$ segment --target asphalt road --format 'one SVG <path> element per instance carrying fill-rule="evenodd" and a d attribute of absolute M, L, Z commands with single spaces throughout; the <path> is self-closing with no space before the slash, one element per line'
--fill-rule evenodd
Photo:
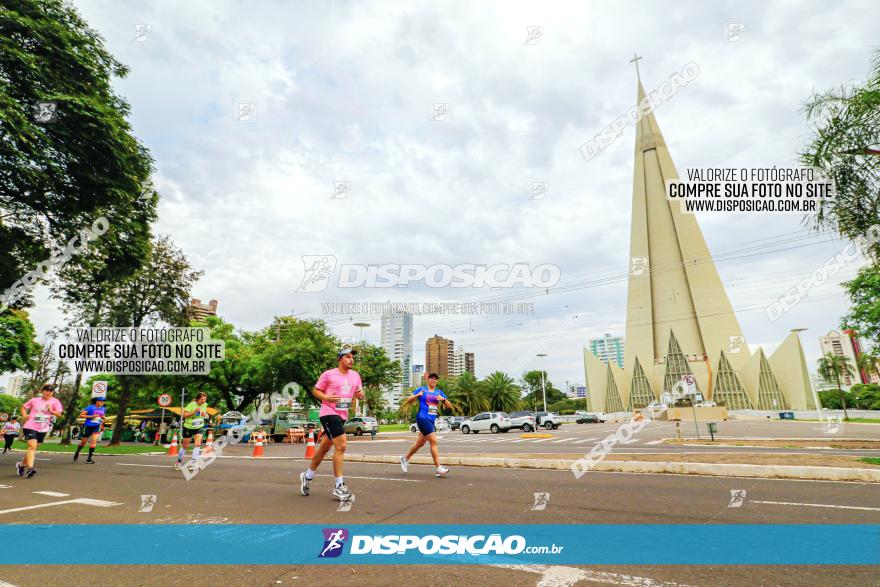
<path fill-rule="evenodd" d="M 47 523 L 241 523 L 319 524 L 392 523 L 501 523 L 505 524 L 584 523 L 693 523 L 697 524 L 782 523 L 880 523 L 880 491 L 868 484 L 592 472 L 578 480 L 569 472 L 465 467 L 454 468 L 445 479 L 434 478 L 431 467 L 413 465 L 408 476 L 389 464 L 347 463 L 347 480 L 357 497 L 350 511 L 338 511 L 339 503 L 330 498 L 332 479 L 329 463 L 324 464 L 309 498 L 299 496 L 296 477 L 306 464 L 301 458 L 248 458 L 245 447 L 236 447 L 188 483 L 172 466 L 172 458 L 161 456 L 102 456 L 94 466 L 71 462 L 69 455 L 45 455 L 36 477 L 27 481 L 14 476 L 10 454 L 0 458 L 0 523 Z M 343 567 L 291 566 L 90 567 L 0 566 L 0 580 L 18 586 L 67 584 L 96 581 L 109 585 L 163 585 L 229 583 L 252 585 L 304 584 L 345 585 L 459 584 L 490 581 L 512 585 L 675 585 L 863 585 L 876 583 L 876 567 L 715 567 L 703 566 L 531 567 L 514 569 L 490 567 Z M 89 499 L 118 504 L 106 507 L 75 503 L 49 504 L 73 499 Z M 156 504 L 151 512 L 140 512 L 142 495 L 156 495 Z M 551 494 L 545 510 L 534 511 L 535 493 Z M 740 507 L 729 507 L 733 490 L 746 492 Z"/>

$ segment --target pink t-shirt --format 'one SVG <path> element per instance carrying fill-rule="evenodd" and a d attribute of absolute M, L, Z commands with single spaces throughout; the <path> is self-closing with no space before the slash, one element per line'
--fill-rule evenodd
<path fill-rule="evenodd" d="M 47 432 L 51 430 L 53 424 L 51 411 L 62 411 L 62 403 L 56 398 L 52 397 L 48 401 L 44 401 L 41 397 L 34 397 L 27 401 L 23 406 L 29 413 L 28 419 L 23 428 L 35 430 L 39 432 Z"/>
<path fill-rule="evenodd" d="M 350 370 L 344 376 L 337 367 L 323 372 L 315 386 L 319 390 L 329 395 L 334 395 L 344 398 L 334 404 L 322 400 L 319 416 L 338 415 L 344 419 L 348 418 L 349 407 L 352 403 L 355 392 L 363 388 L 360 376 L 356 371 Z"/>

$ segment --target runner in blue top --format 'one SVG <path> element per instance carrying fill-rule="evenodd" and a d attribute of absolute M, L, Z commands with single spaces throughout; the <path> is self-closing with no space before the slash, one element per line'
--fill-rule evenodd
<path fill-rule="evenodd" d="M 79 417 L 86 417 L 84 427 L 81 433 L 81 439 L 73 458 L 75 463 L 78 459 L 80 452 L 88 440 L 89 444 L 89 451 L 86 463 L 90 464 L 94 464 L 93 455 L 100 435 L 104 428 L 105 409 L 104 405 L 105 401 L 105 397 L 96 397 L 91 399 L 90 404 L 80 413 Z"/>
<path fill-rule="evenodd" d="M 412 402 L 419 401 L 419 409 L 416 420 L 416 424 L 419 431 L 419 437 L 412 446 L 406 456 L 400 458 L 401 468 L 405 474 L 408 470 L 408 461 L 426 442 L 430 443 L 431 454 L 436 468 L 436 476 L 440 477 L 448 472 L 448 468 L 440 465 L 435 427 L 435 421 L 440 403 L 449 409 L 453 409 L 444 392 L 436 387 L 439 376 L 435 373 L 431 373 L 427 379 L 427 385 L 417 388 L 401 405 L 401 411 Z"/>

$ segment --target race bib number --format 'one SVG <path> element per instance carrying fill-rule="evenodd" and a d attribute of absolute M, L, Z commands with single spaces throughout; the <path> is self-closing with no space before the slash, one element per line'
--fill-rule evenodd
<path fill-rule="evenodd" d="M 92 419 L 92 423 L 95 424 L 100 424 L 102 420 L 102 418 L 100 417 L 93 417 Z"/>
<path fill-rule="evenodd" d="M 202 428 L 204 425 L 204 419 L 202 418 L 194 418 L 191 422 L 191 427 L 194 428 Z"/>
<path fill-rule="evenodd" d="M 438 411 L 438 406 L 435 404 L 429 404 L 428 409 L 428 414 L 431 415 L 437 415 Z"/>
<path fill-rule="evenodd" d="M 340 410 L 348 410 L 351 404 L 352 403 L 350 399 L 340 399 L 336 404 L 336 408 Z"/>
<path fill-rule="evenodd" d="M 34 422 L 38 424 L 44 424 L 50 421 L 50 416 L 47 414 L 35 414 L 34 417 Z"/>

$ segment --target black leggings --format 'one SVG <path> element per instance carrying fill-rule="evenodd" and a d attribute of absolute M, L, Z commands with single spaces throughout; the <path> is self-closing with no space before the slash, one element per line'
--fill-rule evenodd
<path fill-rule="evenodd" d="M 17 434 L 4 434 L 4 438 L 5 442 L 4 450 L 9 450 L 13 447 L 13 443 L 17 436 Z"/>

